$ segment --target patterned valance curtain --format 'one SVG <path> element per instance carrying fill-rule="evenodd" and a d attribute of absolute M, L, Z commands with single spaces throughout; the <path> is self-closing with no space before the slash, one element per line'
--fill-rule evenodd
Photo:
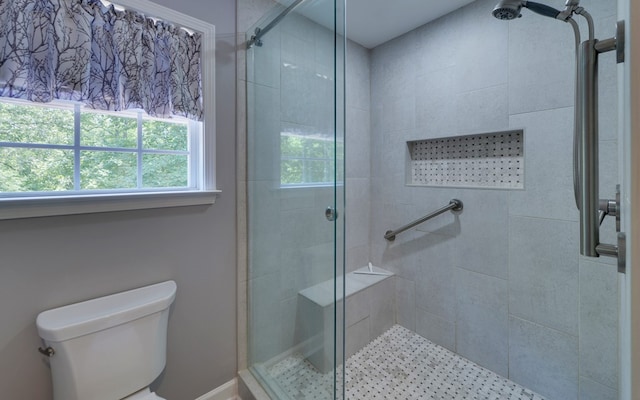
<path fill-rule="evenodd" d="M 129 10 L 117 10 L 112 6 L 105 6 L 100 0 L 0 0 L 0 97 L 20 98 L 36 102 L 49 102 L 55 99 L 79 101 L 93 109 L 119 111 L 129 109 L 143 109 L 151 116 L 166 117 L 176 114 L 200 121 L 203 116 L 201 86 L 201 35 L 190 33 L 167 22 L 159 21 Z"/>

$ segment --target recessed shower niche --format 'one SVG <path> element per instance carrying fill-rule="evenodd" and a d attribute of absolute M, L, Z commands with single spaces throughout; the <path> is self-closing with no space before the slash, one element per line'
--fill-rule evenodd
<path fill-rule="evenodd" d="M 407 143 L 408 153 L 407 172 L 406 177 L 408 185 L 425 186 L 490 188 L 507 189 L 524 189 L 524 145 L 523 130 L 507 131 L 409 141 Z"/>

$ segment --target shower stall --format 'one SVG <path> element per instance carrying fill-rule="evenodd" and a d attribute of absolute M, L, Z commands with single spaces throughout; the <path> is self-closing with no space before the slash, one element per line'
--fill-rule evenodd
<path fill-rule="evenodd" d="M 593 66 L 597 85 L 576 90 L 576 31 L 595 29 L 595 39 L 620 38 L 618 6 L 616 0 L 568 0 L 565 5 L 575 8 L 561 19 L 551 2 L 476 0 L 370 49 L 350 39 L 347 2 L 336 0 L 240 0 L 239 15 L 248 25 L 241 45 L 246 51 L 246 122 L 246 230 L 246 276 L 240 280 L 246 291 L 246 342 L 241 344 L 247 359 L 240 363 L 270 399 L 381 399 L 389 398 L 607 400 L 624 399 L 620 330 L 625 274 L 615 257 L 591 257 L 620 252 L 615 199 L 624 173 L 619 108 L 621 73 L 617 52 L 601 52 Z M 585 179 L 587 146 L 595 156 L 596 201 L 573 192 L 593 184 Z M 584 219 L 597 223 L 598 238 L 582 256 Z M 582 122 L 589 113 L 579 96 L 589 89 L 598 94 L 591 126 Z M 507 23 L 494 19 L 515 19 L 525 7 L 552 19 L 530 15 Z M 576 140 L 588 128 L 600 133 Z M 573 14 L 587 10 L 592 22 Z M 600 50 L 612 47 L 611 40 L 601 40 Z"/>

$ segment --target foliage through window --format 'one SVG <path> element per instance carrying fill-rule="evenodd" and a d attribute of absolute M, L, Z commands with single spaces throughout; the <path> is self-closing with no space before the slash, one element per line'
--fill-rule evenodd
<path fill-rule="evenodd" d="M 0 1 L 0 204 L 0 219 L 202 204 L 211 204 L 215 198 L 215 111 L 214 107 L 215 26 L 146 0 L 118 0 L 116 4 L 101 0 L 20 0 L 5 2 Z"/>
<path fill-rule="evenodd" d="M 342 163 L 338 162 L 338 170 L 336 175 L 335 165 L 336 145 L 332 137 L 306 135 L 287 132 L 282 132 L 280 139 L 281 161 L 280 176 L 281 186 L 297 186 L 330 185 L 336 180 L 342 181 Z M 343 154 L 343 142 L 337 142 L 337 155 Z"/>
<path fill-rule="evenodd" d="M 161 120 L 148 117 L 144 112 L 108 113 L 85 110 L 78 104 L 62 103 L 43 106 L 30 103 L 1 100 L 0 105 L 0 197 L 16 197 L 53 192 L 60 194 L 79 194 L 84 192 L 143 191 L 190 189 L 197 186 L 198 157 L 197 146 L 201 138 L 201 123 L 178 118 Z"/>

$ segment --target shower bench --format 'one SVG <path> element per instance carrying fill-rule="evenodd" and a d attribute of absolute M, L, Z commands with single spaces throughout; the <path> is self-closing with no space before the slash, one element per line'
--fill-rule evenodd
<path fill-rule="evenodd" d="M 342 354 L 343 332 L 346 332 L 345 348 L 347 357 L 357 352 L 372 340 L 393 326 L 395 322 L 395 274 L 374 266 L 372 270 L 376 275 L 363 274 L 357 272 L 369 272 L 369 267 L 364 267 L 356 271 L 346 274 L 345 293 L 346 301 L 344 308 L 346 315 L 344 322 L 346 329 L 342 331 L 343 319 L 343 301 L 342 297 L 343 277 L 338 277 L 335 281 L 338 295 L 334 301 L 334 280 L 331 279 L 302 290 L 298 293 L 298 303 L 297 326 L 299 330 L 300 348 L 305 357 L 322 373 L 332 370 L 334 366 L 334 325 L 337 324 L 336 335 L 338 365 L 342 364 Z M 334 308 L 337 316 L 334 321 Z"/>

